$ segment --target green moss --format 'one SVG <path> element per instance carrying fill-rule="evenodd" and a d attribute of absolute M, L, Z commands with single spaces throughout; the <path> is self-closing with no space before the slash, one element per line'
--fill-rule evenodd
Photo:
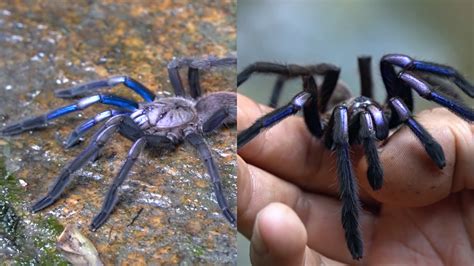
<path fill-rule="evenodd" d="M 192 252 L 195 258 L 196 257 L 200 257 L 205 254 L 204 250 L 205 251 L 203 247 L 199 246 L 196 246 L 196 245 L 192 247 Z"/>
<path fill-rule="evenodd" d="M 56 250 L 56 239 L 64 228 L 57 219 L 51 216 L 44 218 L 33 219 L 31 223 L 23 223 L 22 220 L 26 217 L 30 215 L 26 210 L 25 206 L 29 206 L 29 202 L 24 201 L 26 197 L 26 191 L 22 189 L 16 177 L 5 170 L 4 158 L 0 157 L 0 233 L 2 233 L 13 243 L 15 248 L 19 250 L 19 254 L 10 261 L 5 261 L 19 265 L 68 265 L 67 260 L 66 262 Z M 0 256 L 0 261 L 5 259 Z"/>
<path fill-rule="evenodd" d="M 18 182 L 14 176 L 7 173 L 4 163 L 4 159 L 0 157 L 0 201 L 17 202 L 22 198 L 21 195 L 25 193 L 24 192 L 19 185 Z"/>
<path fill-rule="evenodd" d="M 50 241 L 52 240 L 42 236 L 38 236 L 34 238 L 34 243 L 36 248 L 41 251 L 39 254 L 37 258 L 38 265 L 68 265 L 67 261 L 64 260 L 61 255 L 57 253 L 55 241 Z"/>
<path fill-rule="evenodd" d="M 46 228 L 51 231 L 51 233 L 55 235 L 59 235 L 64 229 L 64 225 L 60 224 L 58 220 L 51 216 L 50 216 L 39 222 L 39 224 L 40 226 Z"/>
<path fill-rule="evenodd" d="M 13 241 L 19 237 L 18 229 L 18 225 L 21 219 L 16 213 L 12 203 L 19 201 L 21 191 L 15 183 L 15 178 L 7 173 L 4 164 L 4 160 L 0 156 L 0 232 L 6 236 L 9 240 Z"/>
<path fill-rule="evenodd" d="M 19 219 L 11 205 L 4 201 L 0 201 L 0 233 L 12 241 L 17 238 L 16 232 L 18 227 Z"/>

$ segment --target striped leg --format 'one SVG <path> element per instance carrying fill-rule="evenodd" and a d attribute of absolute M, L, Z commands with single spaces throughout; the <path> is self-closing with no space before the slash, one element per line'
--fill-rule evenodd
<path fill-rule="evenodd" d="M 446 96 L 439 93 L 427 82 L 423 80 L 416 75 L 416 71 L 430 73 L 452 79 L 455 84 L 465 93 L 470 97 L 474 97 L 474 86 L 469 83 L 461 74 L 451 67 L 434 63 L 415 60 L 405 55 L 397 54 L 388 54 L 381 59 L 380 66 L 382 75 L 388 95 L 389 100 L 394 97 L 400 97 L 403 102 L 407 105 L 409 111 L 413 111 L 413 100 L 406 97 L 409 93 L 411 96 L 411 88 L 415 90 L 420 96 L 428 100 L 433 101 L 445 107 L 465 119 L 470 121 L 474 121 L 474 110 L 456 99 L 451 99 Z M 395 115 L 391 120 L 392 127 L 400 118 Z M 402 72 L 396 73 L 394 66 L 402 68 Z"/>
<path fill-rule="evenodd" d="M 18 134 L 28 130 L 44 127 L 50 121 L 68 114 L 74 112 L 82 110 L 92 105 L 97 103 L 101 103 L 107 105 L 117 106 L 126 110 L 133 111 L 138 108 L 138 104 L 135 102 L 118 96 L 107 94 L 99 94 L 83 98 L 75 103 L 73 104 L 58 108 L 47 113 L 12 124 L 0 130 L 0 134 L 8 136 Z"/>
<path fill-rule="evenodd" d="M 218 169 L 216 165 L 209 149 L 202 136 L 198 134 L 194 133 L 190 133 L 185 136 L 185 138 L 188 142 L 195 147 L 204 163 L 211 178 L 212 183 L 217 201 L 221 209 L 224 216 L 232 225 L 236 226 L 236 220 L 235 216 L 231 211 L 228 206 L 227 202 L 223 194 L 222 185 Z"/>
<path fill-rule="evenodd" d="M 78 143 L 80 138 L 87 132 L 93 128 L 94 126 L 98 124 L 104 120 L 116 115 L 129 113 L 131 112 L 126 111 L 108 110 L 98 114 L 94 117 L 85 121 L 76 127 L 73 132 L 72 131 L 65 143 L 65 148 L 69 148 L 73 146 Z"/>
<path fill-rule="evenodd" d="M 80 84 L 71 88 L 56 90 L 55 93 L 56 96 L 62 98 L 69 98 L 79 96 L 91 91 L 94 91 L 101 88 L 108 88 L 116 86 L 122 84 L 128 88 L 132 90 L 141 96 L 145 101 L 150 102 L 154 101 L 155 95 L 151 91 L 142 84 L 134 79 L 127 76 L 116 76 L 106 79 L 98 80 Z"/>
<path fill-rule="evenodd" d="M 118 115 L 108 120 L 102 128 L 97 132 L 89 145 L 70 163 L 65 167 L 57 178 L 55 182 L 48 192 L 46 196 L 45 196 L 34 204 L 31 209 L 33 212 L 37 212 L 53 204 L 60 196 L 71 179 L 71 174 L 73 173 L 95 157 L 100 150 L 118 129 L 124 118 L 123 116 Z"/>
<path fill-rule="evenodd" d="M 300 110 L 301 110 L 310 97 L 310 94 L 306 92 L 300 92 L 286 105 L 276 109 L 271 112 L 260 118 L 252 125 L 238 134 L 237 146 L 239 150 L 264 130 L 269 128 L 273 126 L 287 117 L 296 114 Z"/>
<path fill-rule="evenodd" d="M 92 231 L 96 231 L 98 228 L 104 224 L 115 206 L 117 202 L 118 197 L 117 193 L 119 188 L 123 183 L 127 177 L 132 167 L 147 144 L 146 137 L 142 137 L 136 141 L 132 146 L 129 152 L 126 160 L 121 169 L 119 173 L 115 178 L 106 196 L 102 207 L 100 213 L 96 215 L 91 224 L 90 227 Z"/>

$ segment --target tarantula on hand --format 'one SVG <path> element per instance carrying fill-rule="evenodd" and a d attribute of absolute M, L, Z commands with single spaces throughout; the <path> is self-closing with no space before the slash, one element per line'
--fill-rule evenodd
<path fill-rule="evenodd" d="M 371 57 L 360 57 L 358 62 L 361 81 L 361 96 L 351 97 L 348 89 L 337 85 L 340 69 L 332 64 L 321 64 L 304 66 L 294 65 L 284 65 L 265 62 L 257 62 L 246 67 L 238 76 L 237 82 L 238 86 L 247 80 L 253 73 L 276 74 L 278 78 L 274 87 L 270 105 L 275 107 L 285 80 L 301 76 L 303 83 L 303 91 L 299 93 L 287 104 L 272 111 L 238 134 L 238 149 L 243 147 L 261 132 L 303 109 L 304 119 L 308 129 L 314 137 L 321 138 L 328 149 L 334 150 L 336 155 L 340 197 L 342 204 L 341 219 L 348 248 L 354 260 L 363 257 L 363 246 L 358 219 L 361 208 L 356 180 L 350 159 L 349 148 L 351 144 L 362 144 L 368 165 L 367 176 L 369 183 L 373 190 L 381 189 L 383 182 L 383 169 L 378 156 L 377 142 L 388 138 L 390 130 L 405 124 L 416 136 L 433 162 L 441 169 L 446 165 L 443 149 L 424 127 L 415 120 L 412 114 L 414 104 L 411 89 L 415 90 L 421 97 L 444 106 L 459 116 L 470 122 L 474 121 L 474 111 L 451 95 L 457 95 L 444 86 L 435 76 L 448 78 L 470 97 L 474 97 L 474 87 L 454 69 L 445 65 L 415 60 L 408 56 L 400 54 L 389 54 L 382 57 L 380 64 L 381 75 L 388 95 L 386 102 L 382 105 L 372 99 L 372 80 L 370 66 Z M 318 74 L 324 77 L 319 89 L 315 78 Z"/>
<path fill-rule="evenodd" d="M 163 98 L 155 96 L 152 92 L 139 82 L 127 76 L 117 76 L 106 79 L 89 82 L 55 92 L 56 96 L 63 98 L 75 97 L 102 88 L 113 87 L 121 83 L 141 96 L 145 102 L 140 103 L 111 94 L 97 94 L 80 99 L 76 103 L 53 110 L 47 113 L 12 124 L 0 130 L 0 134 L 7 136 L 18 134 L 22 132 L 46 126 L 47 122 L 63 116 L 70 113 L 82 110 L 96 103 L 114 106 L 118 108 L 103 112 L 79 125 L 71 134 L 66 142 L 66 147 L 72 147 L 89 130 L 102 121 L 107 120 L 92 138 L 88 146 L 71 162 L 64 168 L 47 194 L 32 206 L 32 211 L 37 212 L 53 204 L 59 197 L 71 179 L 71 175 L 89 161 L 94 160 L 110 138 L 117 132 L 134 142 L 126 160 L 112 184 L 105 198 L 101 211 L 93 220 L 90 226 L 91 230 L 95 230 L 105 223 L 116 203 L 118 190 L 126 178 L 134 163 L 144 148 L 148 147 L 160 150 L 173 148 L 184 140 L 188 142 L 197 149 L 210 175 L 215 195 L 224 216 L 234 227 L 236 221 L 235 216 L 230 210 L 223 194 L 218 168 L 204 139 L 203 135 L 214 131 L 223 125 L 235 124 L 236 118 L 236 94 L 232 92 L 215 92 L 201 97 L 201 92 L 199 72 L 214 67 L 232 66 L 236 64 L 236 57 L 223 58 L 210 57 L 205 59 L 193 59 L 189 58 L 175 59 L 167 65 L 170 80 L 176 96 Z M 179 71 L 181 67 L 188 67 L 188 80 L 191 97 L 186 97 Z"/>

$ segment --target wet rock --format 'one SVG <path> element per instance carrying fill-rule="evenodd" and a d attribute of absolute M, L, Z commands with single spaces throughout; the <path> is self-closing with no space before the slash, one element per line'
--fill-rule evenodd
<path fill-rule="evenodd" d="M 26 192 L 17 178 L 6 171 L 3 158 L 0 155 L 0 257 L 3 262 L 14 264 L 47 264 L 64 265 L 67 263 L 56 253 L 55 242 L 57 237 L 63 228 L 55 218 L 51 217 L 44 219 L 38 219 L 30 216 L 23 200 L 26 194 Z"/>
<path fill-rule="evenodd" d="M 17 237 L 16 233 L 19 221 L 19 217 L 16 214 L 12 206 L 7 202 L 3 200 L 0 204 L 0 254 L 4 254 L 8 256 L 11 256 L 19 253 L 19 250 L 15 242 Z"/>
<path fill-rule="evenodd" d="M 186 230 L 189 234 L 194 235 L 198 234 L 201 229 L 202 229 L 201 225 L 199 221 L 189 221 L 186 225 Z"/>

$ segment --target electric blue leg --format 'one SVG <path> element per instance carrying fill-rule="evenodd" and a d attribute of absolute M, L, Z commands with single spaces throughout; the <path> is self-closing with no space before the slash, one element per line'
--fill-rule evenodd
<path fill-rule="evenodd" d="M 465 119 L 469 121 L 474 121 L 474 110 L 453 99 L 449 99 L 443 96 L 432 90 L 431 85 L 412 74 L 407 72 L 402 72 L 399 74 L 399 78 L 416 91 L 419 95 L 428 100 L 433 101 L 447 108 L 458 115 Z"/>
<path fill-rule="evenodd" d="M 96 103 L 101 103 L 107 105 L 117 106 L 118 107 L 130 111 L 135 111 L 138 107 L 138 103 L 118 96 L 106 94 L 99 94 L 83 98 L 73 104 L 62 107 L 51 111 L 45 114 L 41 115 L 18 122 L 10 125 L 0 130 L 0 135 L 13 135 L 18 134 L 27 130 L 44 127 L 48 121 L 52 120 L 70 113 L 82 110 Z"/>
<path fill-rule="evenodd" d="M 444 152 L 441 145 L 437 142 L 425 128 L 414 119 L 412 114 L 407 107 L 400 98 L 396 97 L 389 99 L 389 103 L 395 112 L 396 112 L 400 122 L 405 123 L 415 135 L 424 147 L 426 152 L 436 165 L 441 169 L 445 167 L 446 163 Z"/>
<path fill-rule="evenodd" d="M 432 63 L 431 62 L 417 61 L 416 60 L 412 62 L 412 69 L 431 73 L 452 78 L 454 83 L 460 88 L 468 95 L 472 98 L 474 95 L 474 86 L 469 83 L 458 71 L 453 68 L 449 66 Z"/>
<path fill-rule="evenodd" d="M 449 66 L 437 64 L 434 63 L 415 60 L 408 56 L 400 54 L 389 54 L 384 56 L 381 60 L 381 68 L 382 68 L 382 65 L 391 64 L 397 66 L 401 68 L 405 71 L 416 70 L 435 74 L 447 77 L 452 78 L 454 83 L 458 86 L 468 95 L 472 98 L 474 95 L 474 86 L 467 81 L 458 71 L 453 68 Z M 389 94 L 389 98 L 398 95 L 390 95 L 390 87 L 394 86 L 387 86 L 385 79 L 390 76 L 390 73 L 384 73 L 384 69 L 381 69 L 382 71 L 382 75 Z M 393 79 L 392 77 L 388 79 Z M 386 70 L 389 68 L 385 68 Z"/>
<path fill-rule="evenodd" d="M 405 103 L 408 107 L 410 111 L 414 111 L 414 101 L 411 89 L 404 83 L 399 80 L 394 65 L 401 67 L 403 67 L 402 63 L 397 62 L 396 59 L 403 61 L 395 55 L 385 55 L 380 62 L 380 68 L 381 74 L 387 93 L 387 100 L 393 97 L 400 97 Z M 398 122 L 393 120 L 389 122 L 392 125 Z"/>
<path fill-rule="evenodd" d="M 264 116 L 258 119 L 253 125 L 239 133 L 237 137 L 238 137 L 237 144 L 238 150 L 250 141 L 255 137 L 262 131 L 269 128 L 291 115 L 293 115 L 303 108 L 304 105 L 308 100 L 311 96 L 308 92 L 300 92 L 286 105 L 276 109 Z"/>
<path fill-rule="evenodd" d="M 144 100 L 148 102 L 152 102 L 155 98 L 154 93 L 147 88 L 142 84 L 134 79 L 127 76 L 116 76 L 106 79 L 93 81 L 77 85 L 71 88 L 58 90 L 54 91 L 56 96 L 62 98 L 69 98 L 81 95 L 87 92 L 96 90 L 102 88 L 109 88 L 121 84 L 131 89 L 141 96 Z"/>
<path fill-rule="evenodd" d="M 431 92 L 431 100 L 443 106 L 448 108 L 450 110 L 469 121 L 473 122 L 474 120 L 474 110 L 463 105 L 453 100 L 449 100 L 445 97 L 435 92 Z"/>
<path fill-rule="evenodd" d="M 129 113 L 131 112 L 125 111 L 112 110 L 108 110 L 98 114 L 94 117 L 82 123 L 74 129 L 74 130 L 69 136 L 65 143 L 65 148 L 69 148 L 75 145 L 84 134 L 96 125 L 100 123 L 102 121 L 116 115 Z"/>

